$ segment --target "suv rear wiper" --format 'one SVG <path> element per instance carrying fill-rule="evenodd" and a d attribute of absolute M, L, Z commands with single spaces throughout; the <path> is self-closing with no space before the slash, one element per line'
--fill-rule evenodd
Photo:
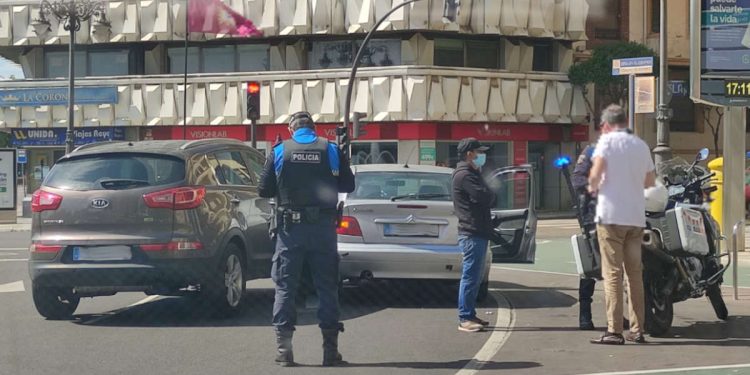
<path fill-rule="evenodd" d="M 393 201 L 404 199 L 422 199 L 437 198 L 448 197 L 452 196 L 450 194 L 438 193 L 431 193 L 427 194 L 411 194 L 395 196 L 389 199 Z"/>
<path fill-rule="evenodd" d="M 147 180 L 126 179 L 108 179 L 99 181 L 100 185 L 104 188 L 109 190 L 127 188 L 127 187 L 144 186 L 149 186 L 150 184 Z"/>

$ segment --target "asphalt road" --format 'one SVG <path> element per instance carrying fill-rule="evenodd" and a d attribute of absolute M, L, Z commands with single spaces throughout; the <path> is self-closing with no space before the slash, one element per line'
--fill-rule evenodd
<path fill-rule="evenodd" d="M 321 357 L 320 336 L 312 304 L 299 308 L 300 324 L 294 338 L 296 359 L 304 368 L 281 369 L 273 365 L 274 346 L 270 318 L 273 295 L 269 280 L 249 282 L 249 299 L 243 314 L 233 319 L 217 319 L 199 298 L 152 297 L 135 292 L 83 300 L 73 321 L 46 321 L 38 315 L 32 305 L 26 265 L 29 232 L 0 233 L 0 374 L 196 374 L 219 373 L 267 374 L 471 374 L 475 373 L 524 374 L 580 374 L 638 370 L 737 365 L 745 367 L 704 369 L 695 374 L 750 373 L 750 289 L 741 289 L 741 301 L 733 301 L 724 291 L 731 317 L 728 322 L 717 321 L 706 298 L 675 304 L 676 321 L 669 337 L 650 339 L 652 344 L 618 347 L 594 346 L 587 341 L 600 333 L 577 331 L 577 277 L 573 273 L 568 238 L 575 230 L 575 224 L 540 225 L 537 265 L 496 265 L 491 274 L 491 295 L 478 312 L 496 327 L 476 335 L 457 332 L 454 291 L 429 285 L 377 285 L 365 288 L 346 288 L 341 304 L 346 331 L 340 338 L 341 350 L 350 365 L 344 368 L 326 369 L 319 367 Z M 599 288 L 595 296 L 595 325 L 603 326 L 603 294 Z"/>

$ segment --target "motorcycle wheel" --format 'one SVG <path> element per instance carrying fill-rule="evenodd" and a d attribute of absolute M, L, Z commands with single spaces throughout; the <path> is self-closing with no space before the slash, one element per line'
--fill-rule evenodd
<path fill-rule="evenodd" d="M 647 279 L 644 283 L 645 301 L 645 330 L 652 336 L 660 336 L 666 334 L 671 327 L 673 316 L 673 303 L 670 295 L 659 296 L 660 293 L 656 293 L 656 286 Z"/>
<path fill-rule="evenodd" d="M 706 294 L 716 314 L 717 318 L 724 320 L 728 320 L 728 310 L 722 296 L 719 284 L 714 284 L 706 289 Z"/>

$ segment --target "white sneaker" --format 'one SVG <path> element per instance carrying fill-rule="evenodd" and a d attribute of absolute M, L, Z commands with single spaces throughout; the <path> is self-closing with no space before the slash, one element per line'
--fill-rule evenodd
<path fill-rule="evenodd" d="M 481 324 L 470 321 L 464 321 L 459 324 L 458 329 L 459 331 L 468 332 L 478 332 L 480 331 L 484 328 Z"/>

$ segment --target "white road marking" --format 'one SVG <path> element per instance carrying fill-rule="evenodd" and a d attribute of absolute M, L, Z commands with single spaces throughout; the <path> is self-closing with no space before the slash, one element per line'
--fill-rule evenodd
<path fill-rule="evenodd" d="M 2 252 L 1 254 L 0 252 L 0 256 L 15 256 L 20 254 L 17 252 Z"/>
<path fill-rule="evenodd" d="M 566 273 L 547 271 L 536 270 L 522 269 L 508 267 L 504 267 L 493 265 L 492 268 L 494 269 L 498 269 L 515 271 L 526 272 L 537 273 L 550 274 L 557 275 L 570 276 L 574 276 L 579 277 L 579 275 L 578 274 L 570 273 Z"/>
<path fill-rule="evenodd" d="M 103 315 L 98 317 L 87 321 L 83 324 L 94 324 L 98 322 L 111 317 L 117 314 L 125 311 L 133 307 L 150 302 L 160 297 L 160 295 L 153 295 L 145 298 L 139 301 L 122 308 L 103 313 Z"/>
<path fill-rule="evenodd" d="M 28 258 L 16 258 L 12 259 L 0 259 L 0 262 L 23 262 L 28 261 Z"/>
<path fill-rule="evenodd" d="M 13 282 L 5 284 L 0 284 L 0 293 L 22 292 L 26 291 L 25 290 L 23 281 L 15 281 L 17 282 Z"/>
<path fill-rule="evenodd" d="M 536 241 L 537 246 L 538 245 L 542 245 L 547 244 L 553 242 L 550 240 L 540 240 Z"/>
<path fill-rule="evenodd" d="M 474 356 L 456 375 L 470 375 L 475 374 L 498 353 L 510 337 L 516 321 L 515 312 L 507 298 L 500 293 L 493 293 L 499 305 L 497 309 L 497 317 L 493 332 L 483 346 Z"/>
<path fill-rule="evenodd" d="M 0 252 L 9 251 L 26 251 L 29 249 L 27 248 L 0 248 Z"/>
<path fill-rule="evenodd" d="M 675 373 L 687 371 L 712 370 L 717 369 L 745 368 L 750 367 L 750 363 L 744 363 L 746 364 L 726 365 L 707 366 L 679 368 L 659 369 L 651 370 L 633 371 L 611 372 L 591 373 L 585 375 L 624 375 L 645 374 L 668 373 Z"/>

